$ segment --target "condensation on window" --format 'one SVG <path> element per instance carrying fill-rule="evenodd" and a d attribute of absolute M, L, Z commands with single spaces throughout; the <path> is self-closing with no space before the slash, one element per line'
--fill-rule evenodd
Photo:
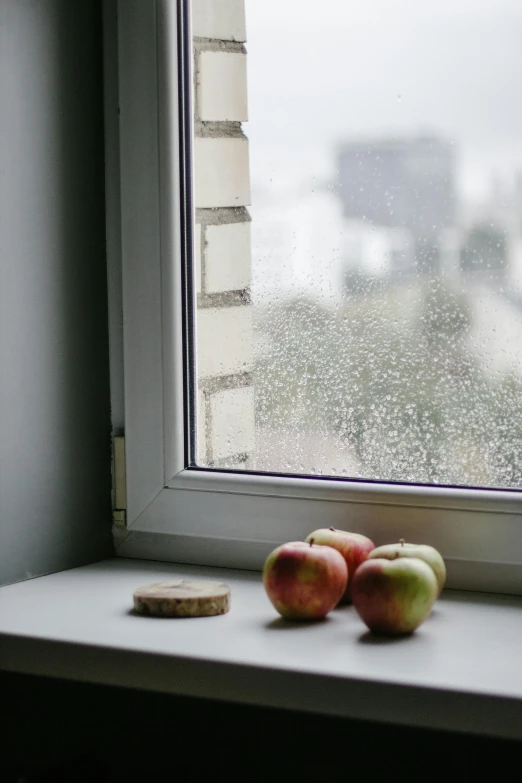
<path fill-rule="evenodd" d="M 247 465 L 250 470 L 427 484 L 516 488 L 522 487 L 522 115 L 519 98 L 522 85 L 522 6 L 518 0 L 441 0 L 437 3 L 327 0 L 319 4 L 308 0 L 246 0 L 249 122 L 243 126 L 250 143 L 253 347 L 253 431 Z M 229 424 L 243 432 L 251 426 L 246 420 Z"/>

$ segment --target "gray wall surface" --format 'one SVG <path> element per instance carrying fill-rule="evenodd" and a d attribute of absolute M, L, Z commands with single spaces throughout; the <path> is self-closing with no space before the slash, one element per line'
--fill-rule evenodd
<path fill-rule="evenodd" d="M 110 484 L 110 425 L 105 244 L 101 0 L 0 0 L 0 585 L 94 561 L 112 554 Z"/>

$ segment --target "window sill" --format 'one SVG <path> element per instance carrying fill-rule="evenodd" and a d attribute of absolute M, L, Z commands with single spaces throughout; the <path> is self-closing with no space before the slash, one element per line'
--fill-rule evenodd
<path fill-rule="evenodd" d="M 130 560 L 116 559 L 0 588 L 0 669 L 10 671 L 273 707 L 508 738 L 522 739 L 522 677 L 519 670 L 522 645 L 522 598 L 447 591 L 439 601 L 431 618 L 411 637 L 388 641 L 371 638 L 351 608 L 335 610 L 325 622 L 314 624 L 290 624 L 278 619 L 264 593 L 258 573 Z M 232 610 L 227 616 L 190 620 L 171 620 L 137 617 L 131 612 L 133 589 L 140 585 L 173 577 L 195 575 L 225 580 L 232 589 Z"/>

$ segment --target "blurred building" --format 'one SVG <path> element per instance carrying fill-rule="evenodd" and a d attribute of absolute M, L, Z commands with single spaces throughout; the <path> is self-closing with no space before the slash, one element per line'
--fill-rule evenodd
<path fill-rule="evenodd" d="M 359 275 L 376 279 L 397 277 L 411 269 L 413 262 L 414 243 L 411 233 L 408 229 L 400 227 L 388 227 L 368 225 L 364 220 L 346 220 L 343 229 L 343 243 L 342 247 L 346 270 L 345 284 L 348 285 L 353 276 L 354 271 Z"/>
<path fill-rule="evenodd" d="M 255 303 L 267 302 L 306 295 L 320 300 L 334 302 L 342 297 L 342 288 L 339 282 L 342 276 L 342 249 L 344 222 L 339 201 L 331 191 L 299 192 L 296 188 L 272 188 L 268 197 L 254 196 L 251 212 L 252 216 L 252 243 L 253 265 L 252 295 Z"/>
<path fill-rule="evenodd" d="M 439 265 L 441 239 L 456 223 L 455 149 L 450 142 L 434 137 L 392 138 L 378 141 L 362 140 L 344 144 L 339 153 L 339 192 L 345 218 L 364 220 L 375 226 L 404 229 L 412 236 L 415 248 L 414 261 L 419 270 L 431 271 Z"/>

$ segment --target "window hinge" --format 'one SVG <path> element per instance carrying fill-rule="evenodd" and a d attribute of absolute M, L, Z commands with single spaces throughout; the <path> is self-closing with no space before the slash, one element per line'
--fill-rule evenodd
<path fill-rule="evenodd" d="M 113 481 L 114 495 L 113 524 L 121 528 L 126 527 L 126 473 L 125 450 L 125 436 L 115 436 L 113 440 Z"/>

